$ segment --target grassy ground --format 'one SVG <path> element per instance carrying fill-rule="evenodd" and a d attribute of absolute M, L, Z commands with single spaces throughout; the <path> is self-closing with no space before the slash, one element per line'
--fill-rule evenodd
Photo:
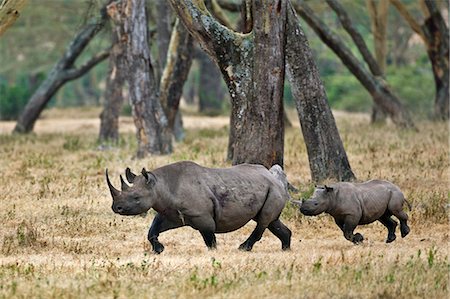
<path fill-rule="evenodd" d="M 96 143 L 98 124 L 94 113 L 85 114 L 94 118 L 61 120 L 57 118 L 79 114 L 79 112 L 47 112 L 45 119 L 37 124 L 35 136 L 9 136 L 12 123 L 0 123 L 0 169 L 2 177 L 2 191 L 0 195 L 0 298 L 74 298 L 97 297 L 134 298 L 140 297 L 155 298 L 177 297 L 182 298 L 392 298 L 447 298 L 449 285 L 448 158 L 448 128 L 446 124 L 418 123 L 420 132 L 402 131 L 390 125 L 370 126 L 365 115 L 336 113 L 337 122 L 353 169 L 359 179 L 380 178 L 389 180 L 400 186 L 413 206 L 410 216 L 411 233 L 403 240 L 397 232 L 398 239 L 390 244 L 384 243 L 387 233 L 380 223 L 357 228 L 365 237 L 364 245 L 356 246 L 345 240 L 329 216 L 305 218 L 289 205 L 283 213 L 283 221 L 293 230 L 292 251 L 282 253 L 279 241 L 267 231 L 250 253 L 237 251 L 237 247 L 251 233 L 252 223 L 233 233 L 217 235 L 218 250 L 207 251 L 199 233 L 187 227 L 164 233 L 159 238 L 167 249 L 160 255 L 153 255 L 146 240 L 147 230 L 154 214 L 150 213 L 146 218 L 116 216 L 111 210 L 111 199 L 104 179 L 104 168 L 109 167 L 115 186 L 119 185 L 118 175 L 128 166 L 137 172 L 144 166 L 149 169 L 180 160 L 193 160 L 206 166 L 221 167 L 229 166 L 224 160 L 227 141 L 226 119 L 193 117 L 184 120 L 188 129 L 186 141 L 177 145 L 172 155 L 132 160 L 136 147 L 131 120 L 126 118 L 121 121 L 122 139 L 119 148 L 100 152 Z M 306 150 L 297 126 L 286 131 L 285 167 L 289 180 L 301 189 L 301 196 L 311 191 L 311 185 Z"/>

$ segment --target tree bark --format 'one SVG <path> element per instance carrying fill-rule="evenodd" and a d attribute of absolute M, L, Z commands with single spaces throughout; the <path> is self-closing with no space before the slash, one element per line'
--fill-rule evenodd
<path fill-rule="evenodd" d="M 130 100 L 135 125 L 138 143 L 137 157 L 142 158 L 149 154 L 165 154 L 170 152 L 171 148 L 171 138 L 164 138 L 163 132 L 168 124 L 166 117 L 158 97 L 158 92 L 150 57 L 145 1 L 135 0 L 127 0 L 117 4 L 117 16 L 124 24 L 124 29 L 123 36 L 119 37 L 126 42 L 125 53 L 126 78 L 128 83 Z"/>
<path fill-rule="evenodd" d="M 189 31 L 201 44 L 204 49 L 217 63 L 222 73 L 231 95 L 232 109 L 230 120 L 230 131 L 229 154 L 233 164 L 237 164 L 246 162 L 262 164 L 267 167 L 277 164 L 283 165 L 283 125 L 282 100 L 284 69 L 284 31 L 286 16 L 286 1 L 266 1 L 262 4 L 254 5 L 254 15 L 259 17 L 254 24 L 255 30 L 250 34 L 240 34 L 232 31 L 222 25 L 208 13 L 203 1 L 198 0 L 184 1 L 171 0 L 171 4 Z M 268 61 L 267 57 L 273 58 Z"/>
<path fill-rule="evenodd" d="M 177 140 L 181 140 L 184 133 L 179 131 L 179 126 L 175 125 L 181 123 L 179 105 L 183 89 L 183 86 L 186 81 L 192 63 L 193 51 L 193 39 L 182 23 L 178 20 L 177 20 L 173 29 L 168 50 L 167 61 L 161 80 L 160 87 L 160 101 L 164 108 L 168 121 L 168 125 L 165 131 L 166 138 L 170 138 L 173 134 Z"/>
<path fill-rule="evenodd" d="M 108 57 L 110 51 L 104 51 L 91 58 L 88 62 L 78 68 L 74 66 L 76 60 L 85 48 L 98 32 L 103 28 L 107 18 L 106 7 L 103 7 L 100 12 L 102 18 L 97 22 L 92 22 L 83 27 L 79 33 L 75 37 L 69 45 L 63 56 L 56 64 L 49 73 L 47 77 L 31 97 L 19 118 L 13 131 L 15 133 L 28 133 L 33 130 L 34 125 L 40 114 L 52 97 L 59 89 L 63 85 L 67 82 L 78 78 L 87 72 L 93 67 Z"/>
<path fill-rule="evenodd" d="M 315 182 L 320 182 L 326 179 L 334 179 L 340 181 L 347 181 L 356 179 L 352 171 L 344 148 L 332 113 L 327 101 L 327 96 L 310 48 L 304 32 L 291 5 L 288 10 L 287 35 L 286 55 L 287 63 L 287 72 L 291 85 L 292 91 L 295 101 L 303 135 L 306 143 L 312 179 Z"/>
<path fill-rule="evenodd" d="M 410 128 L 415 128 L 414 124 L 410 116 L 399 100 L 392 92 L 386 83 L 381 77 L 375 76 L 368 72 L 347 47 L 343 44 L 342 40 L 329 29 L 314 13 L 305 3 L 304 1 L 300 1 L 296 8 L 299 14 L 311 27 L 318 35 L 321 40 L 330 47 L 346 66 L 355 76 L 368 91 L 371 95 L 375 103 L 381 107 L 390 117 L 395 124 L 401 127 Z"/>
<path fill-rule="evenodd" d="M 109 69 L 106 82 L 104 106 L 103 110 L 100 116 L 100 126 L 99 141 L 102 143 L 107 142 L 118 143 L 119 137 L 119 117 L 123 103 L 123 86 L 125 81 L 123 69 L 125 46 L 125 41 L 118 38 L 123 35 L 125 28 L 123 27 L 124 23 L 119 20 L 116 20 L 110 23 L 112 28 L 111 36 L 112 46 L 109 58 Z M 115 16 L 116 5 L 112 5 L 108 6 L 108 12 L 113 21 Z"/>
<path fill-rule="evenodd" d="M 172 26 L 171 22 L 172 16 L 170 5 L 166 0 L 156 0 L 156 10 L 157 14 L 156 23 L 157 43 L 158 49 L 158 61 L 159 69 L 158 73 L 161 74 L 157 77 L 161 77 L 165 67 L 167 58 L 167 52 L 168 52 L 171 35 L 172 30 Z"/>
<path fill-rule="evenodd" d="M 13 25 L 20 15 L 20 13 L 25 5 L 27 4 L 27 0 L 9 0 L 7 1 L 2 1 L 0 4 L 0 36 L 11 26 Z"/>
<path fill-rule="evenodd" d="M 414 32 L 416 32 L 422 39 L 425 45 L 432 67 L 435 83 L 436 91 L 434 107 L 435 119 L 440 120 L 448 120 L 450 116 L 449 113 L 449 30 L 434 0 L 424 0 L 425 6 L 428 10 L 429 14 L 425 16 L 425 20 L 424 24 L 420 25 L 409 12 L 403 3 L 398 0 L 390 0 L 402 16 L 408 23 Z"/>
<path fill-rule="evenodd" d="M 380 0 L 377 6 L 376 0 L 367 0 L 367 6 L 371 22 L 371 28 L 374 42 L 375 54 L 376 61 L 378 65 L 381 72 L 381 76 L 385 77 L 386 69 L 387 45 L 387 28 L 388 16 L 389 0 Z M 372 109 L 371 122 L 374 123 L 384 122 L 386 118 L 386 115 L 383 111 L 381 107 L 374 103 Z"/>

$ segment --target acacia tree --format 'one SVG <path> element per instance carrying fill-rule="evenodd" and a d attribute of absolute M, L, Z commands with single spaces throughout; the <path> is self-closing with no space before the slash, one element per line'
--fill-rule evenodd
<path fill-rule="evenodd" d="M 144 1 L 134 0 L 113 2 L 114 9 L 110 9 L 110 14 L 115 22 L 120 24 L 124 30 L 120 32 L 119 40 L 124 43 L 123 68 L 122 70 L 128 83 L 130 101 L 134 121 L 136 128 L 136 133 L 138 144 L 137 157 L 141 158 L 149 154 L 164 154 L 170 152 L 171 146 L 171 140 L 166 138 L 163 133 L 167 124 L 167 119 L 157 96 L 158 92 L 150 57 L 146 9 Z"/>
<path fill-rule="evenodd" d="M 66 82 L 79 78 L 86 73 L 96 65 L 107 58 L 109 54 L 109 50 L 102 51 L 92 57 L 85 63 L 77 68 L 75 64 L 77 59 L 90 42 L 104 26 L 107 19 L 106 6 L 112 0 L 109 0 L 105 6 L 100 11 L 100 19 L 95 18 L 89 21 L 76 35 L 69 45 L 63 56 L 54 66 L 50 71 L 45 79 L 31 97 L 20 116 L 13 131 L 15 133 L 28 133 L 32 131 L 35 123 L 42 111 L 53 96 Z"/>
<path fill-rule="evenodd" d="M 341 60 L 344 64 L 368 91 L 371 95 L 373 100 L 392 120 L 397 125 L 401 127 L 411 128 L 415 128 L 414 124 L 408 112 L 383 78 L 383 74 L 374 58 L 371 54 L 361 35 L 359 34 L 345 10 L 337 0 L 326 0 L 330 7 L 335 11 L 339 18 L 339 20 L 354 42 L 368 66 L 369 66 L 369 71 L 359 61 L 338 35 L 335 34 L 314 12 L 303 0 L 296 1 L 296 9 L 299 14 L 310 26 L 315 31 L 319 37 Z"/>
<path fill-rule="evenodd" d="M 413 31 L 418 34 L 424 43 L 431 63 L 435 82 L 436 91 L 434 109 L 435 119 L 448 120 L 450 116 L 449 111 L 449 34 L 449 30 L 435 0 L 423 0 L 422 8 L 425 20 L 421 25 L 410 13 L 404 4 L 398 0 L 389 0 L 408 23 Z M 447 6 L 447 14 L 448 12 L 448 3 L 446 0 Z"/>
<path fill-rule="evenodd" d="M 123 86 L 125 82 L 125 77 L 123 72 L 120 70 L 124 68 L 123 63 L 124 63 L 125 43 L 118 38 L 122 35 L 124 30 L 123 25 L 125 24 L 115 21 L 117 22 L 112 22 L 112 29 L 111 36 L 112 46 L 109 58 L 109 70 L 107 75 L 105 93 L 104 107 L 100 117 L 100 123 L 99 142 L 111 141 L 117 144 L 119 137 L 119 116 L 123 102 Z M 116 5 L 114 4 L 108 6 L 108 13 L 112 19 L 116 14 Z"/>
<path fill-rule="evenodd" d="M 250 31 L 246 34 L 235 32 L 222 25 L 211 16 L 205 7 L 203 1 L 179 1 L 172 0 L 171 3 L 186 27 L 218 65 L 228 86 L 231 97 L 232 107 L 230 122 L 230 140 L 229 157 L 234 164 L 246 162 L 263 164 L 267 167 L 282 162 L 283 148 L 283 125 L 282 88 L 284 77 L 285 54 L 288 61 L 288 68 L 296 100 L 299 117 L 307 146 L 313 181 L 321 181 L 327 178 L 342 180 L 349 180 L 354 178 L 330 109 L 328 105 L 326 95 L 308 44 L 289 1 L 264 1 L 264 5 L 257 1 L 245 1 L 246 7 L 252 7 L 244 11 L 246 18 L 243 27 Z"/>
<path fill-rule="evenodd" d="M 259 163 L 269 167 L 274 164 L 283 164 L 283 151 L 284 141 L 282 96 L 283 92 L 284 68 L 284 53 L 286 10 L 286 1 L 265 1 L 253 6 L 254 14 L 258 16 L 254 21 L 254 30 L 249 34 L 242 34 L 235 32 L 219 23 L 208 11 L 203 1 L 179 1 L 171 0 L 172 6 L 191 34 L 201 44 L 203 48 L 217 63 L 229 88 L 232 105 L 230 128 L 229 157 L 234 165 L 246 162 L 253 163 Z"/>

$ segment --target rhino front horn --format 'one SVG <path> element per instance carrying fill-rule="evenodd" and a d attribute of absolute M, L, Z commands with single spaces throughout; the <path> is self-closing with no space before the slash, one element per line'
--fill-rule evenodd
<path fill-rule="evenodd" d="M 106 177 L 107 183 L 109 187 L 111 194 L 113 198 L 113 199 L 119 195 L 120 193 L 120 191 L 114 188 L 115 187 L 111 184 L 108 174 L 108 169 L 106 169 Z"/>

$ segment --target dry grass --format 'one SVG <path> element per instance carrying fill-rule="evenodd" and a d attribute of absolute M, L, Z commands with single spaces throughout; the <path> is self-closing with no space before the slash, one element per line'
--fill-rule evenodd
<path fill-rule="evenodd" d="M 405 239 L 398 238 L 393 244 L 385 244 L 386 232 L 381 224 L 375 223 L 358 229 L 366 238 L 364 246 L 355 246 L 345 240 L 328 215 L 305 219 L 289 206 L 283 213 L 284 220 L 294 233 L 291 252 L 282 252 L 278 240 L 268 232 L 249 254 L 236 249 L 255 226 L 251 224 L 235 232 L 218 236 L 218 250 L 207 251 L 199 234 L 188 227 L 164 233 L 159 238 L 166 248 L 163 254 L 156 256 L 149 251 L 146 235 L 153 213 L 145 218 L 116 216 L 110 209 L 111 201 L 104 179 L 104 169 L 108 166 L 118 186 L 117 176 L 128 166 L 137 171 L 143 167 L 152 168 L 183 159 L 193 160 L 204 165 L 218 167 L 228 166 L 224 160 L 227 141 L 226 119 L 187 118 L 187 140 L 178 146 L 171 156 L 149 157 L 141 161 L 131 159 L 136 147 L 130 119 L 122 119 L 123 136 L 119 148 L 107 151 L 97 151 L 96 136 L 99 122 L 95 119 L 60 119 L 67 112 L 55 111 L 47 114 L 45 119 L 37 124 L 37 134 L 32 136 L 0 135 L 0 166 L 2 177 L 0 243 L 0 298 L 74 298 L 99 297 L 132 298 L 136 297 L 157 298 L 175 297 L 184 298 L 342 298 L 415 297 L 446 298 L 448 294 L 449 275 L 448 172 L 448 125 L 425 122 L 419 123 L 420 132 L 401 131 L 390 125 L 372 127 L 367 124 L 367 116 L 336 113 L 339 128 L 352 166 L 359 179 L 379 178 L 388 179 L 399 185 L 414 207 L 410 214 L 411 234 Z M 311 189 L 305 146 L 297 128 L 288 129 L 286 137 L 285 167 L 290 181 L 305 194 Z M 0 132 L 5 132 L 11 127 L 11 123 L 0 123 Z"/>

